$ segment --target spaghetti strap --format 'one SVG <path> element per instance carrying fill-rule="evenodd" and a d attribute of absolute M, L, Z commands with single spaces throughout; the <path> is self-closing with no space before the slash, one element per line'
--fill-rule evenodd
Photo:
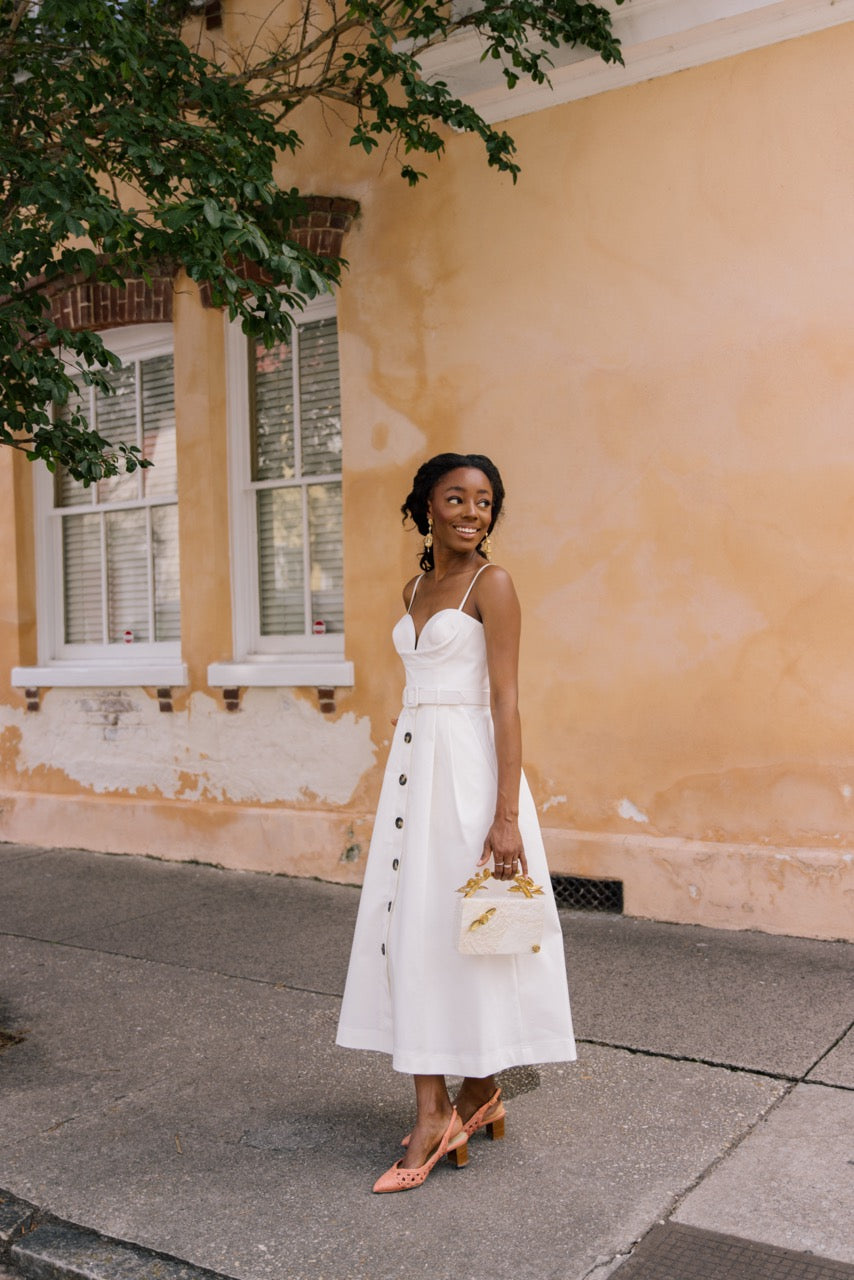
<path fill-rule="evenodd" d="M 416 580 L 410 598 L 409 604 L 407 608 L 407 614 L 411 613 L 412 605 L 414 601 L 418 586 L 424 575 L 422 572 Z"/>
<path fill-rule="evenodd" d="M 488 562 L 480 567 L 472 579 L 460 605 L 458 610 L 462 611 L 473 588 L 480 574 L 487 568 L 491 567 L 491 563 Z"/>

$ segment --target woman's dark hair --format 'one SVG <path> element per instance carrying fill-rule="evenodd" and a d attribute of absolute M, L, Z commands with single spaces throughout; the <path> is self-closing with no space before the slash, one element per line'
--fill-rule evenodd
<path fill-rule="evenodd" d="M 479 469 L 488 478 L 493 492 L 492 515 L 488 533 L 494 528 L 502 509 L 505 492 L 503 482 L 496 466 L 487 456 L 475 454 L 442 453 L 430 459 L 420 466 L 412 482 L 412 489 L 401 508 L 404 522 L 408 519 L 412 520 L 421 534 L 426 535 L 428 531 L 428 502 L 437 483 L 446 473 L 459 468 Z M 433 568 L 433 548 L 425 548 L 420 555 L 419 565 L 426 572 Z M 477 551 L 486 559 L 479 543 Z"/>

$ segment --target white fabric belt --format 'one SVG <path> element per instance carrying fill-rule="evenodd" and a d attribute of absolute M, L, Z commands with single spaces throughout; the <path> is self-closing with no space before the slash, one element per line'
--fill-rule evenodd
<path fill-rule="evenodd" d="M 414 686 L 405 686 L 403 693 L 403 706 L 408 707 L 414 707 L 425 704 L 442 705 L 471 705 L 490 706 L 490 694 L 488 690 L 433 689 Z"/>

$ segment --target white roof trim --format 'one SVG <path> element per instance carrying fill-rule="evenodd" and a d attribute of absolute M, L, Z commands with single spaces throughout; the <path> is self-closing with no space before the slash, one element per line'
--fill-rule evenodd
<path fill-rule="evenodd" d="M 592 52 L 568 49 L 553 51 L 552 88 L 521 82 L 509 92 L 494 59 L 480 60 L 484 46 L 476 33 L 464 33 L 418 55 L 427 79 L 443 78 L 462 99 L 473 106 L 488 123 L 494 123 L 633 84 L 845 23 L 854 20 L 854 0 L 778 0 L 774 3 L 759 3 L 749 0 L 630 0 L 618 7 L 610 0 L 605 1 L 613 16 L 613 27 L 621 41 L 626 66 L 607 64 Z"/>

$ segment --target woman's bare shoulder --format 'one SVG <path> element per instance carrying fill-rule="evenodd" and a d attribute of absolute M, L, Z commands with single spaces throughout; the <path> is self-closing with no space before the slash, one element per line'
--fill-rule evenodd
<path fill-rule="evenodd" d="M 482 612 L 484 608 L 489 609 L 498 609 L 510 607 L 518 609 L 518 599 L 510 573 L 500 565 L 490 563 L 488 570 L 480 573 L 475 588 L 477 609 Z"/>
<path fill-rule="evenodd" d="M 511 591 L 515 593 L 511 574 L 502 566 L 490 561 L 487 572 L 481 572 L 477 581 L 477 588 L 492 593 L 506 592 Z"/>

